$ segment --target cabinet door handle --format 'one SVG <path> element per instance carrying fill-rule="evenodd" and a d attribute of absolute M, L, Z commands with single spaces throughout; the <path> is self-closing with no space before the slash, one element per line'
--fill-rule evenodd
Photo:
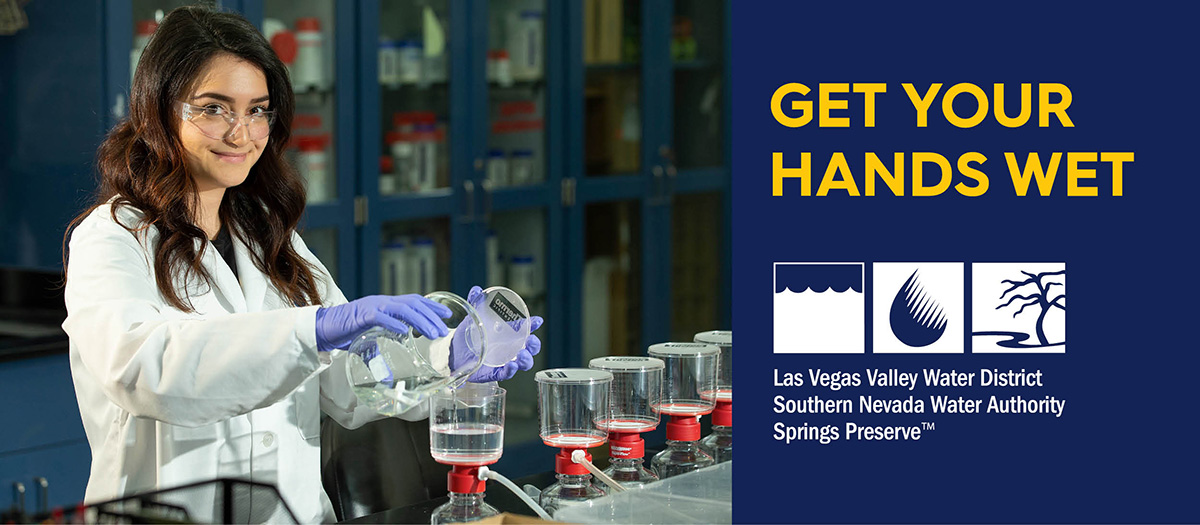
<path fill-rule="evenodd" d="M 466 180 L 463 184 L 464 192 L 464 196 L 466 200 L 466 214 L 459 220 L 463 223 L 469 223 L 474 222 L 475 218 L 474 205 L 475 198 L 474 197 L 474 181 L 470 180 Z"/>
<path fill-rule="evenodd" d="M 656 165 L 652 167 L 652 173 L 654 178 L 652 188 L 651 203 L 654 205 L 662 205 L 666 194 L 664 175 L 664 168 L 660 165 Z"/>

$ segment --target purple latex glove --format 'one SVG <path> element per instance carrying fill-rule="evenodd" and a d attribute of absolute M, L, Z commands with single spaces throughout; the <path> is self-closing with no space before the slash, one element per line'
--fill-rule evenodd
<path fill-rule="evenodd" d="M 531 333 L 545 322 L 541 316 L 530 316 L 529 321 L 531 334 L 527 338 L 525 346 L 518 354 L 516 358 L 500 367 L 480 366 L 478 370 L 468 378 L 468 382 L 481 383 L 506 380 L 513 377 L 518 370 L 530 370 L 534 363 L 533 357 L 540 352 L 541 343 L 539 338 Z M 451 343 L 450 356 L 450 365 L 452 370 L 457 370 L 465 366 L 474 366 L 478 360 L 476 356 L 469 351 L 463 339 L 464 331 L 457 331 Z M 484 295 L 482 290 L 479 286 L 475 286 L 470 289 L 467 299 L 471 306 L 477 309 L 483 306 Z"/>
<path fill-rule="evenodd" d="M 356 336 L 373 327 L 380 327 L 398 333 L 406 333 L 410 327 L 426 337 L 433 339 L 446 336 L 449 332 L 442 318 L 452 315 L 451 310 L 443 305 L 416 294 L 399 296 L 380 295 L 364 297 L 348 303 L 318 310 L 316 316 L 316 338 L 319 352 L 347 348 Z"/>

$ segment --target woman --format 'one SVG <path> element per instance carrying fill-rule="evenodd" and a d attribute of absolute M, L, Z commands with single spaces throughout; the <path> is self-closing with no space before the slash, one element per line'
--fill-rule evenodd
<path fill-rule="evenodd" d="M 356 334 L 376 325 L 398 331 L 411 327 L 431 338 L 447 336 L 447 308 L 418 296 L 371 296 L 348 303 L 326 270 L 294 231 L 305 205 L 304 187 L 283 158 L 294 110 L 294 98 L 285 68 L 263 37 L 243 17 L 199 8 L 179 8 L 166 16 L 143 54 L 132 86 L 130 116 L 109 133 L 97 154 L 102 185 L 95 205 L 76 218 L 71 234 L 66 289 L 71 368 L 82 416 L 93 457 L 86 499 L 91 502 L 221 477 L 238 477 L 274 484 L 302 522 L 329 521 L 335 516 L 320 481 L 319 411 L 351 429 L 381 416 L 357 403 L 344 374 L 344 349 Z M 497 369 L 480 369 L 472 381 L 508 379 L 519 369 L 529 369 L 541 343 L 531 335 L 518 361 Z M 221 520 L 219 500 L 211 493 L 190 493 L 183 501 L 196 520 Z M 246 496 L 237 504 L 237 521 L 281 518 L 275 505 Z M 423 410 L 413 409 L 404 418 L 424 418 Z"/>

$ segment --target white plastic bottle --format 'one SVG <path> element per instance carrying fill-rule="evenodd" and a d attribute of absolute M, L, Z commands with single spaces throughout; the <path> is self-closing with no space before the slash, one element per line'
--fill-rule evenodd
<path fill-rule="evenodd" d="M 539 295 L 536 282 L 536 275 L 534 261 L 534 257 L 529 255 L 513 256 L 509 269 L 508 282 L 508 287 L 518 294 L 531 300 Z"/>
<path fill-rule="evenodd" d="M 382 246 L 380 259 L 381 267 L 381 293 L 391 295 L 410 293 L 406 288 L 408 258 L 405 241 L 397 238 L 390 241 Z"/>
<path fill-rule="evenodd" d="M 414 133 L 417 171 L 415 170 L 416 178 L 413 185 L 416 191 L 429 191 L 435 188 L 437 173 L 437 145 L 436 118 L 432 113 L 422 114 L 419 121 L 414 125 Z"/>
<path fill-rule="evenodd" d="M 528 149 L 518 149 L 512 151 L 510 155 L 509 168 L 509 176 L 512 186 L 518 186 L 530 184 L 534 183 L 532 156 L 532 150 Z"/>
<path fill-rule="evenodd" d="M 397 87 L 400 83 L 400 74 L 399 70 L 400 52 L 397 41 L 382 35 L 379 42 L 378 55 L 378 75 L 380 84 L 389 87 Z"/>
<path fill-rule="evenodd" d="M 495 286 L 505 284 L 503 275 L 504 271 L 504 266 L 500 256 L 498 236 L 494 230 L 488 229 L 486 236 L 485 244 L 487 276 L 487 286 Z"/>
<path fill-rule="evenodd" d="M 509 168 L 508 161 L 505 157 L 504 151 L 499 149 L 490 149 L 487 154 L 486 171 L 486 179 L 490 181 L 494 187 L 502 187 L 510 185 Z"/>
<path fill-rule="evenodd" d="M 423 46 L 419 41 L 413 40 L 401 40 L 398 45 L 398 69 L 401 83 L 411 84 L 415 84 L 421 81 L 423 76 L 422 74 L 424 58 Z"/>
<path fill-rule="evenodd" d="M 297 57 L 293 69 L 293 86 L 296 91 L 321 90 L 325 85 L 323 58 L 323 39 L 320 26 L 320 20 L 315 17 L 301 17 L 296 20 L 296 38 L 298 45 Z"/>
<path fill-rule="evenodd" d="M 402 293 L 415 293 L 424 294 L 434 291 L 437 285 L 436 274 L 436 262 L 434 242 L 430 237 L 418 237 L 413 240 L 410 273 L 411 277 L 410 282 L 411 289 Z"/>
<path fill-rule="evenodd" d="M 331 200 L 329 175 L 328 174 L 327 155 L 325 149 L 329 138 L 325 136 L 302 136 L 297 138 L 299 150 L 297 157 L 298 169 L 307 183 L 307 203 L 319 203 Z"/>
<path fill-rule="evenodd" d="M 542 78 L 543 56 L 543 18 L 542 11 L 533 9 L 526 9 L 518 12 L 510 13 L 508 21 L 508 48 L 512 65 L 512 75 L 517 80 L 536 80 Z"/>

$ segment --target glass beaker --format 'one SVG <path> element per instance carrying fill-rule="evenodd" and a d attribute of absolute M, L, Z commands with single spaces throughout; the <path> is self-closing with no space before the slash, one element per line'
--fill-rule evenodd
<path fill-rule="evenodd" d="M 731 331 L 709 331 L 695 334 L 694 342 L 715 345 L 719 347 L 717 383 L 713 397 L 716 405 L 712 413 L 712 433 L 701 440 L 700 445 L 705 452 L 714 457 L 717 463 L 732 460 L 732 352 Z"/>
<path fill-rule="evenodd" d="M 477 356 L 487 356 L 487 335 L 477 313 L 463 298 L 448 292 L 434 292 L 425 296 L 449 308 L 453 314 L 444 320 L 452 334 L 459 330 L 467 331 L 462 339 L 469 349 L 463 354 L 471 356 L 465 363 L 456 363 L 458 370 L 450 370 L 447 364 L 452 336 L 431 340 L 410 330 L 401 335 L 378 327 L 370 329 L 361 334 L 351 343 L 346 356 L 346 374 L 352 389 L 360 402 L 387 416 L 396 416 L 416 407 L 442 388 L 460 386 L 479 368 L 481 361 Z"/>
<path fill-rule="evenodd" d="M 500 286 L 493 286 L 483 291 L 484 297 L 483 302 L 478 305 L 479 316 L 488 337 L 488 353 L 483 360 L 484 366 L 499 367 L 513 360 L 524 347 L 530 331 L 530 321 L 528 309 L 520 295 L 508 288 Z"/>
<path fill-rule="evenodd" d="M 715 406 L 716 381 L 719 350 L 717 346 L 701 343 L 672 343 L 653 344 L 647 353 L 665 362 L 662 399 L 653 408 L 661 414 L 671 415 L 672 419 L 667 425 L 667 448 L 655 456 L 652 461 L 653 470 L 663 479 L 714 464 L 714 458 L 699 448 L 700 430 L 699 417 L 712 411 Z"/>
<path fill-rule="evenodd" d="M 610 465 L 604 472 L 625 487 L 639 487 L 648 482 L 657 481 L 658 477 L 643 466 L 644 442 L 640 433 L 653 431 L 659 424 L 659 414 L 652 407 L 661 400 L 664 362 L 656 357 L 610 356 L 593 359 L 589 363 L 590 368 L 607 371 L 613 375 L 609 397 L 611 417 L 597 423 L 609 432 Z"/>
<path fill-rule="evenodd" d="M 501 457 L 503 449 L 504 416 L 506 390 L 493 383 L 466 383 L 454 389 L 446 389 L 433 394 L 430 399 L 430 432 L 431 454 L 434 460 L 442 464 L 479 466 L 494 463 Z"/>

